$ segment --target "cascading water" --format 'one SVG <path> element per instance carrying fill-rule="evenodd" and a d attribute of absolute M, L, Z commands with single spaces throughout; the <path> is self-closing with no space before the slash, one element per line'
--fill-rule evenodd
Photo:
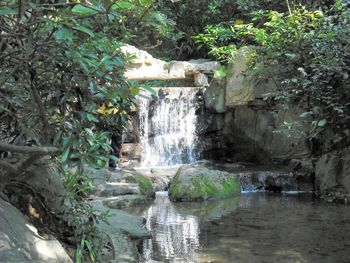
<path fill-rule="evenodd" d="M 197 145 L 196 134 L 196 126 L 197 118 L 195 113 L 196 97 L 199 88 L 193 87 L 170 87 L 166 88 L 158 88 L 158 99 L 141 97 L 140 100 L 139 110 L 140 126 L 140 137 L 142 149 L 142 155 L 141 166 L 169 166 L 179 164 L 195 162 L 198 156 L 196 149 Z"/>

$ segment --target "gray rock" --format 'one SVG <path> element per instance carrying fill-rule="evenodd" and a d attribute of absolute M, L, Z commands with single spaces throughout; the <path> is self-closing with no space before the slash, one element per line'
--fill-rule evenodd
<path fill-rule="evenodd" d="M 119 195 L 140 194 L 139 185 L 136 183 L 115 182 L 114 182 L 107 182 L 104 184 L 102 184 L 98 186 L 97 185 L 96 194 L 102 197 L 115 196 Z"/>
<path fill-rule="evenodd" d="M 221 171 L 208 169 L 208 168 L 197 165 L 188 165 L 180 167 L 177 172 L 173 182 L 171 184 L 169 191 L 169 198 L 173 201 L 201 201 L 209 199 L 217 199 L 240 194 L 240 187 L 237 174 L 233 174 Z"/>
<path fill-rule="evenodd" d="M 91 205 L 97 210 L 101 212 L 109 210 L 111 215 L 108 219 L 109 224 L 103 223 L 105 222 L 100 222 L 99 226 L 101 230 L 105 231 L 108 234 L 120 233 L 121 232 L 128 235 L 134 239 L 141 239 L 150 238 L 151 236 L 150 232 L 144 227 L 144 219 L 140 217 L 136 216 L 124 211 L 116 209 L 109 209 L 103 205 L 103 199 L 97 199 L 92 201 L 91 200 Z"/>
<path fill-rule="evenodd" d="M 141 195 L 120 195 L 122 196 L 117 196 L 104 199 L 103 200 L 103 205 L 104 205 L 112 209 L 119 209 L 131 207 L 145 204 L 146 200 L 147 199 L 143 196 Z"/>
<path fill-rule="evenodd" d="M 231 107 L 244 104 L 254 99 L 253 86 L 250 78 L 246 77 L 244 74 L 248 67 L 248 63 L 247 63 L 249 55 L 252 53 L 252 49 L 248 47 L 244 47 L 239 49 L 235 58 L 235 61 L 229 69 L 229 75 L 227 76 L 226 91 L 226 95 L 225 102 L 226 106 Z"/>
<path fill-rule="evenodd" d="M 210 84 L 205 90 L 204 95 L 204 100 L 205 106 L 208 110 L 209 109 L 218 113 L 222 113 L 225 112 L 225 89 L 226 79 L 214 79 Z"/>
<path fill-rule="evenodd" d="M 144 175 L 149 177 L 152 182 L 153 186 L 156 191 L 163 191 L 167 190 L 169 186 L 171 181 L 173 180 L 178 169 L 179 168 L 170 167 L 172 168 L 167 167 L 165 168 L 151 168 L 151 173 L 143 173 Z"/>
<path fill-rule="evenodd" d="M 53 238 L 48 240 L 39 235 L 37 229 L 24 217 L 22 213 L 9 203 L 0 198 L 0 262 L 36 262 L 59 263 L 69 263 L 73 262 L 61 245 L 57 240 Z"/>
<path fill-rule="evenodd" d="M 114 258 L 115 259 L 109 262 L 111 263 L 135 263 L 139 262 L 139 254 L 135 246 L 128 236 L 122 233 L 115 233 L 109 235 L 111 241 L 113 246 Z"/>
<path fill-rule="evenodd" d="M 239 179 L 242 191 L 267 190 L 273 191 L 274 190 L 278 192 L 283 191 L 294 191 L 311 192 L 314 190 L 313 179 L 311 173 L 300 173 L 284 171 L 280 171 L 243 171 L 238 174 L 240 174 Z"/>
<path fill-rule="evenodd" d="M 320 158 L 316 164 L 315 180 L 315 184 L 316 190 L 319 194 L 325 198 L 330 201 L 339 201 L 350 202 L 350 150 L 345 150 L 342 152 L 332 152 L 325 154 Z"/>

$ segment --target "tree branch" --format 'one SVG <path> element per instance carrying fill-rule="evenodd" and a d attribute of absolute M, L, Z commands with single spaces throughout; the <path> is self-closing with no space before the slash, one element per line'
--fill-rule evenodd
<path fill-rule="evenodd" d="M 46 115 L 45 109 L 42 103 L 41 98 L 37 89 L 35 85 L 35 83 L 31 83 L 31 88 L 34 99 L 38 107 L 40 117 L 42 122 L 43 128 L 43 135 L 44 143 L 48 143 L 49 138 L 48 136 L 49 126 L 48 121 Z"/>
<path fill-rule="evenodd" d="M 26 154 L 35 154 L 46 155 L 55 153 L 59 151 L 59 149 L 55 147 L 45 147 L 25 146 L 19 146 L 11 144 L 0 143 L 0 151 L 8 152 L 12 152 Z"/>

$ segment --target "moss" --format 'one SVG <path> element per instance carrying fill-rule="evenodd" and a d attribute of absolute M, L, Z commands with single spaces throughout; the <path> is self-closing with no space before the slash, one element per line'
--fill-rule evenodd
<path fill-rule="evenodd" d="M 231 174 L 229 175 L 226 173 L 217 172 L 214 177 L 205 173 L 199 173 L 193 178 L 186 182 L 181 182 L 180 177 L 180 169 L 175 176 L 174 180 L 171 185 L 169 192 L 170 199 L 173 201 L 199 201 L 211 199 L 216 199 L 223 198 L 231 196 L 240 192 L 240 186 L 237 177 Z M 184 176 L 190 176 L 188 175 L 181 175 Z"/>
<path fill-rule="evenodd" d="M 155 191 L 151 182 L 149 178 L 145 176 L 141 175 L 139 175 L 134 177 L 139 185 L 140 190 L 141 194 L 147 197 L 154 197 L 155 195 Z"/>
<path fill-rule="evenodd" d="M 138 182 L 135 178 L 135 177 L 130 175 L 124 178 L 124 180 L 125 182 L 130 183 L 137 183 Z"/>
<path fill-rule="evenodd" d="M 173 201 L 181 201 L 181 198 L 183 194 L 180 187 L 180 178 L 181 168 L 179 168 L 175 175 L 175 176 L 173 180 L 170 185 L 169 192 L 169 198 Z"/>

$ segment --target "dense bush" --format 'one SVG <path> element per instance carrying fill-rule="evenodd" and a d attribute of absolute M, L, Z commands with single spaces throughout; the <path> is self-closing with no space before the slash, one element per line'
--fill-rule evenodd
<path fill-rule="evenodd" d="M 95 224 L 101 218 L 90 206 L 80 202 L 90 185 L 84 174 L 84 166 L 104 167 L 110 157 L 109 137 L 116 125 L 125 123 L 128 110 L 132 105 L 134 96 L 138 94 L 140 87 L 133 84 L 123 78 L 125 65 L 129 59 L 119 51 L 119 47 L 139 33 L 134 24 L 142 24 L 140 29 L 147 29 L 155 35 L 162 34 L 167 25 L 163 15 L 153 10 L 154 0 L 106 1 L 93 0 L 89 1 L 50 1 L 8 0 L 0 2 L 0 125 L 5 128 L 0 134 L 3 139 L 5 133 L 14 139 L 0 143 L 0 151 L 20 153 L 25 161 L 13 164 L 10 159 L 0 160 L 0 172 L 7 171 L 13 183 L 24 179 L 20 175 L 39 159 L 45 155 L 49 154 L 64 182 L 69 194 L 72 210 L 67 211 L 65 220 L 74 228 L 77 247 L 77 261 L 81 260 L 82 252 L 87 249 L 92 260 L 97 260 L 100 243 L 100 237 Z M 24 185 L 26 181 L 20 181 L 17 185 Z M 7 186 L 1 182 L 0 190 Z"/>
<path fill-rule="evenodd" d="M 324 11 L 310 11 L 302 6 L 293 6 L 291 12 L 263 11 L 257 12 L 251 23 L 246 24 L 242 22 L 229 24 L 212 25 L 207 27 L 205 33 L 197 36 L 197 42 L 207 45 L 211 48 L 210 53 L 215 57 L 229 62 L 233 61 L 235 52 L 242 45 L 255 45 L 255 53 L 251 58 L 250 74 L 254 75 L 257 79 L 269 78 L 277 83 L 278 91 L 266 95 L 270 102 L 291 102 L 300 104 L 306 110 L 300 117 L 310 120 L 313 128 L 310 132 L 310 138 L 323 140 L 324 131 L 328 133 L 327 140 L 332 142 L 332 147 L 343 147 L 349 144 L 350 112 L 350 70 L 348 66 L 350 61 L 350 12 L 346 2 L 338 1 L 329 9 Z"/>

